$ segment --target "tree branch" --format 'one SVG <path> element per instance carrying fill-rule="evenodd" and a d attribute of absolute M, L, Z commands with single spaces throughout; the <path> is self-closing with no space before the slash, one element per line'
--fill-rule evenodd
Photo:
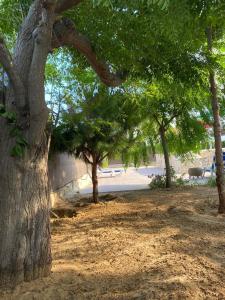
<path fill-rule="evenodd" d="M 82 154 L 85 161 L 90 164 L 93 165 L 93 163 L 84 152 Z"/>
<path fill-rule="evenodd" d="M 159 126 L 160 128 L 162 125 L 159 120 L 156 114 L 153 114 L 153 117 Z"/>
<path fill-rule="evenodd" d="M 31 64 L 34 46 L 32 35 L 33 32 L 39 23 L 42 10 L 42 5 L 40 0 L 33 0 L 28 13 L 21 26 L 21 28 L 17 38 L 13 56 L 13 62 L 17 69 L 19 74 L 20 78 L 26 88 L 29 77 L 30 64 Z"/>
<path fill-rule="evenodd" d="M 107 153 L 100 158 L 99 157 L 98 163 L 100 164 L 108 155 L 109 157 L 109 152 L 107 152 Z"/>
<path fill-rule="evenodd" d="M 102 82 L 108 86 L 112 86 L 112 87 L 120 85 L 124 81 L 125 77 L 123 73 L 119 73 L 119 72 L 115 74 L 111 72 L 108 66 L 105 62 L 99 60 L 94 52 L 88 39 L 77 31 L 74 26 L 73 22 L 68 19 L 63 19 L 58 21 L 54 24 L 53 31 L 52 48 L 58 48 L 64 46 L 73 47 L 77 49 L 80 53 L 84 55 L 91 66 L 100 78 Z"/>
<path fill-rule="evenodd" d="M 32 143 L 39 144 L 41 137 L 40 132 L 44 133 L 49 112 L 47 106 L 45 102 L 44 92 L 44 80 L 45 66 L 51 42 L 52 29 L 54 21 L 55 13 L 54 15 L 55 4 L 55 0 L 45 0 L 43 3 L 41 18 L 42 17 L 38 25 L 32 34 L 33 42 L 34 43 L 33 50 L 28 79 L 28 94 L 30 113 L 31 118 L 30 121 L 30 135 L 29 140 L 32 145 Z"/>
<path fill-rule="evenodd" d="M 14 65 L 13 65 L 11 56 L 6 46 L 2 37 L 0 37 L 0 62 L 7 74 L 13 87 L 15 97 L 17 101 L 16 103 L 18 107 L 22 107 L 25 103 L 25 93 L 23 84 L 18 74 Z"/>
<path fill-rule="evenodd" d="M 58 3 L 57 8 L 56 6 L 55 12 L 58 13 L 58 14 L 63 12 L 76 6 L 81 2 L 84 0 L 60 0 Z"/>
<path fill-rule="evenodd" d="M 109 157 L 109 153 L 108 151 L 105 155 L 104 154 L 102 158 L 99 158 L 99 163 L 101 163 L 108 155 Z"/>
<path fill-rule="evenodd" d="M 165 127 L 166 127 L 177 117 L 182 113 L 183 109 L 182 107 L 179 111 L 179 109 L 174 109 L 174 112 L 170 119 L 168 119 L 165 123 Z"/>
<path fill-rule="evenodd" d="M 173 114 L 175 115 L 171 116 L 171 118 L 166 121 L 165 120 L 164 126 L 166 127 L 179 115 L 177 114 Z"/>

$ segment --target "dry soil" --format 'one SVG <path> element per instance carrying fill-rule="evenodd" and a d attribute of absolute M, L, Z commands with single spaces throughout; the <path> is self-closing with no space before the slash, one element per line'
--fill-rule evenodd
<path fill-rule="evenodd" d="M 52 238 L 53 266 L 51 276 L 18 286 L 15 290 L 0 293 L 0 300 L 79 300 L 86 299 L 95 300 L 124 299 L 128 300 L 135 299 L 225 299 L 225 217 L 216 215 L 217 199 L 216 190 L 203 187 L 186 187 L 165 191 L 143 191 L 120 193 L 118 198 L 108 202 L 77 208 L 77 215 L 72 218 L 61 218 L 52 220 Z"/>

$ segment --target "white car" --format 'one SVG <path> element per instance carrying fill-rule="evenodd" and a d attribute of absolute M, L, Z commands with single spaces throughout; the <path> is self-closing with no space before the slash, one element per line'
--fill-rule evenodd
<path fill-rule="evenodd" d="M 98 171 L 97 175 L 99 176 L 97 177 L 114 177 L 118 175 L 122 174 L 123 170 L 121 169 L 109 169 L 111 168 L 103 169 L 99 168 Z"/>

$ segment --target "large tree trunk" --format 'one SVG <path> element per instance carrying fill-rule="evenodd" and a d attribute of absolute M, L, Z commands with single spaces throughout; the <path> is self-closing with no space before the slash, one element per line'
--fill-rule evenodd
<path fill-rule="evenodd" d="M 171 170 L 169 158 L 169 153 L 168 146 L 165 134 L 165 130 L 162 126 L 159 130 L 160 134 L 161 142 L 163 150 L 164 160 L 165 160 L 166 176 L 166 188 L 170 188 L 171 186 Z"/>
<path fill-rule="evenodd" d="M 5 107 L 7 112 L 14 111 L 17 115 L 15 125 L 10 124 L 1 118 L 0 127 L 0 204 L 0 286 L 14 286 L 20 282 L 34 279 L 49 274 L 51 267 L 50 234 L 48 178 L 47 174 L 49 142 L 46 126 L 47 126 L 48 114 L 44 96 L 44 69 L 51 42 L 51 35 L 54 17 L 52 5 L 47 8 L 43 7 L 43 1 L 35 0 L 32 5 L 18 37 L 12 61 L 1 39 L 0 44 L 0 60 L 10 79 L 10 84 L 7 88 Z M 14 125 L 21 135 L 28 142 L 28 146 L 23 148 L 24 152 L 22 156 L 12 157 L 11 150 L 18 143 L 17 136 L 13 137 L 10 132 Z"/>
<path fill-rule="evenodd" d="M 45 66 L 48 53 L 55 47 L 69 46 L 74 47 L 85 56 L 90 64 L 105 84 L 113 86 L 119 85 L 123 81 L 118 74 L 112 74 L 109 67 L 97 57 L 87 39 L 79 33 L 71 22 L 62 19 L 57 15 L 79 4 L 83 0 L 33 0 L 26 18 L 20 28 L 13 55 L 11 56 L 1 36 L 0 39 L 0 63 L 8 76 L 10 85 L 6 87 L 7 93 L 3 95 L 0 90 L 0 103 L 4 105 L 7 112 L 15 112 L 17 116 L 16 125 L 22 135 L 28 141 L 28 146 L 24 151 L 23 157 L 11 157 L 10 152 L 18 141 L 10 135 L 11 126 L 1 118 L 0 123 L 0 242 L 0 286 L 13 285 L 24 280 L 30 280 L 50 273 L 51 260 L 49 224 L 49 194 L 47 172 L 48 151 L 49 145 L 47 134 L 48 110 L 45 102 L 44 83 Z M 95 187 L 94 202 L 98 201 L 97 182 L 97 170 L 95 170 L 93 183 Z M 53 38 L 52 34 L 54 21 L 55 23 Z"/>
<path fill-rule="evenodd" d="M 97 169 L 97 163 L 95 159 L 93 157 L 92 170 L 92 176 L 93 192 L 93 201 L 94 203 L 98 203 L 99 199 L 98 198 L 98 184 Z"/>
<path fill-rule="evenodd" d="M 218 98 L 217 93 L 217 87 L 215 77 L 215 73 L 211 67 L 210 66 L 209 76 L 209 80 L 211 96 L 211 102 L 213 114 L 214 121 L 213 126 L 214 130 L 215 148 L 216 173 L 216 180 L 219 198 L 219 205 L 218 212 L 221 213 L 225 213 L 225 192 L 224 171 L 223 156 L 222 149 L 221 132 L 220 111 Z M 209 53 L 212 54 L 213 40 L 213 32 L 212 27 L 208 27 L 206 32 L 207 36 L 208 46 Z"/>
<path fill-rule="evenodd" d="M 0 152 L 0 156 L 4 158 L 0 162 L 0 210 L 1 214 L 0 221 L 0 286 L 4 286 L 9 285 L 13 286 L 23 281 L 31 280 L 49 274 L 51 266 L 50 233 L 49 222 L 49 195 L 47 171 L 48 149 L 48 143 L 47 138 L 43 136 L 41 145 L 36 151 L 36 157 L 27 152 L 23 159 L 10 157 L 10 148 L 12 144 L 9 141 L 8 146 L 1 147 Z"/>

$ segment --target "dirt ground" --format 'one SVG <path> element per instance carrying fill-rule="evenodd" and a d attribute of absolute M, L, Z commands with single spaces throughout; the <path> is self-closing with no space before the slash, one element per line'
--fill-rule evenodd
<path fill-rule="evenodd" d="M 52 220 L 52 239 L 53 263 L 52 273 L 50 277 L 19 285 L 14 291 L 0 293 L 0 300 L 47 300 L 118 299 L 173 299 L 225 299 L 225 216 L 217 216 L 216 209 L 217 203 L 216 190 L 203 187 L 186 187 L 168 191 L 143 191 L 120 193 L 118 199 L 111 201 L 77 208 L 77 216 L 72 218 L 62 218 Z"/>

